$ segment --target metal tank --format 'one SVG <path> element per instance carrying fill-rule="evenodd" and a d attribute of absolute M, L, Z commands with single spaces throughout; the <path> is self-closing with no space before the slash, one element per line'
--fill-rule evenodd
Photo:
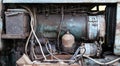
<path fill-rule="evenodd" d="M 57 36 L 58 31 L 61 30 L 60 36 L 61 36 L 67 32 L 65 31 L 68 31 L 75 36 L 76 40 L 81 40 L 79 39 L 88 40 L 93 40 L 97 38 L 98 38 L 99 34 L 98 31 L 99 33 L 99 22 L 101 22 L 101 23 L 103 22 L 99 21 L 99 17 L 101 16 L 91 16 L 84 14 L 80 15 L 82 14 L 70 15 L 64 15 L 64 18 L 61 24 L 61 26 L 60 23 L 61 19 L 61 15 L 47 15 L 49 16 L 41 15 L 39 13 L 37 20 L 38 21 L 37 34 L 42 35 L 45 37 L 52 38 L 56 38 Z M 60 24 L 61 29 L 59 29 L 59 26 Z M 102 18 L 104 18 L 103 16 Z"/>

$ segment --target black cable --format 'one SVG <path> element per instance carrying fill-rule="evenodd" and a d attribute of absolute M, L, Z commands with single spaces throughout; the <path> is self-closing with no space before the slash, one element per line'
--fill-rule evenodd
<path fill-rule="evenodd" d="M 69 65 L 75 63 L 76 62 L 80 62 L 78 61 L 82 58 L 86 51 L 85 47 L 79 47 L 76 51 L 74 55 L 72 56 L 70 60 L 75 60 L 71 62 L 69 62 Z M 84 49 L 84 52 L 80 54 L 78 54 L 80 51 L 80 49 Z"/>
<path fill-rule="evenodd" d="M 61 31 L 61 27 L 64 17 L 64 7 L 62 5 L 61 10 L 61 16 L 62 14 L 60 23 L 58 27 L 58 34 L 57 39 L 57 43 L 58 53 L 60 50 L 60 42 L 59 44 L 60 41 L 59 40 Z"/>

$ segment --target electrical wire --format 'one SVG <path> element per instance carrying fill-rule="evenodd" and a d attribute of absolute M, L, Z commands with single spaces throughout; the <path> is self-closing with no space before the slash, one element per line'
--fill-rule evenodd
<path fill-rule="evenodd" d="M 32 35 L 32 31 L 30 31 L 30 33 L 27 39 L 25 46 L 25 52 L 28 56 L 27 50 L 27 46 L 28 48 L 29 41 Z M 30 9 L 28 7 L 22 6 L 21 7 L 25 8 L 29 13 L 31 17 L 32 14 L 30 13 Z M 32 20 L 29 21 L 32 22 Z"/>
<path fill-rule="evenodd" d="M 76 51 L 73 56 L 72 56 L 70 60 L 75 60 L 70 62 L 69 61 L 69 65 L 75 63 L 76 62 L 80 63 L 78 62 L 81 58 L 82 60 L 82 58 L 86 51 L 85 47 L 81 47 L 81 45 Z M 80 49 L 84 49 L 83 53 L 79 54 L 78 54 L 80 51 Z M 81 62 L 82 64 L 82 61 Z"/>
<path fill-rule="evenodd" d="M 34 31 L 36 31 L 37 21 L 36 8 L 33 8 L 33 12 L 34 20 L 34 25 L 33 28 L 34 26 Z M 34 47 L 32 50 L 33 52 L 33 56 L 34 54 L 35 59 L 38 59 L 36 53 L 35 55 Z M 34 40 L 34 37 L 33 38 Z"/>
<path fill-rule="evenodd" d="M 31 25 L 31 29 L 34 36 L 38 43 L 41 50 L 41 52 L 45 60 L 47 60 L 47 59 L 43 51 L 42 46 L 34 30 L 33 25 L 34 19 L 32 14 L 32 18 L 33 20 L 30 25 Z"/>
<path fill-rule="evenodd" d="M 62 60 L 53 55 L 54 54 L 50 52 L 48 48 L 48 45 L 50 48 L 50 44 L 48 44 L 47 41 L 45 45 L 47 50 L 50 55 L 59 61 L 63 61 Z"/>
<path fill-rule="evenodd" d="M 62 5 L 61 10 L 61 16 L 62 14 L 61 19 L 59 26 L 58 27 L 59 30 L 58 30 L 57 43 L 58 50 L 60 51 L 59 45 L 60 47 L 59 42 L 61 41 L 59 41 L 61 30 L 62 20 L 63 22 L 64 16 L 64 7 Z"/>
<path fill-rule="evenodd" d="M 31 35 L 32 35 L 32 31 L 31 31 L 28 38 L 27 39 L 25 46 L 25 51 L 26 55 L 28 55 L 27 50 L 28 45 Z"/>
<path fill-rule="evenodd" d="M 21 6 L 23 7 L 29 12 L 31 19 L 30 25 L 31 29 L 30 35 L 29 35 L 31 38 L 31 32 L 32 32 L 39 45 L 41 52 L 45 60 L 47 60 L 47 59 L 43 51 L 41 43 L 40 43 L 38 38 L 35 32 L 33 27 L 34 23 L 35 19 L 34 21 L 34 16 L 31 10 L 27 7 Z M 28 36 L 28 41 L 26 42 L 26 46 L 28 46 L 28 43 L 30 38 Z M 25 47 L 26 48 L 25 50 L 25 52 L 27 48 Z"/>
<path fill-rule="evenodd" d="M 35 58 L 36 59 L 38 59 L 36 53 L 35 55 L 34 47 L 32 51 Z"/>
<path fill-rule="evenodd" d="M 34 26 L 34 31 L 36 31 L 37 21 L 36 9 L 37 8 L 33 8 L 33 12 L 34 20 L 34 25 L 33 28 Z"/>
<path fill-rule="evenodd" d="M 120 60 L 120 58 L 118 58 L 109 62 L 103 63 L 96 60 L 88 56 L 84 55 L 82 56 L 86 58 L 87 58 L 93 61 L 98 64 L 103 65 L 108 65 Z"/>
<path fill-rule="evenodd" d="M 51 44 L 49 44 L 48 40 L 45 45 L 47 50 L 50 55 L 59 61 L 65 61 L 63 60 L 62 60 L 53 55 L 53 52 L 52 54 L 48 48 L 48 46 L 51 50 L 52 49 Z M 71 61 L 73 61 L 72 59 Z"/>
<path fill-rule="evenodd" d="M 43 59 L 45 57 L 41 57 L 39 58 L 35 58 L 38 59 Z M 48 54 L 48 55 L 45 56 L 47 57 L 51 55 L 52 54 Z M 52 53 L 53 55 L 58 53 Z M 45 59 L 45 61 L 46 61 L 46 60 Z"/>
<path fill-rule="evenodd" d="M 98 64 L 103 65 L 108 65 L 120 60 L 120 58 L 118 58 L 109 62 L 103 63 L 96 60 L 86 55 L 84 55 L 84 54 L 86 50 L 87 49 L 83 48 L 85 49 L 83 53 L 81 54 L 83 55 L 80 54 L 76 56 L 74 54 L 73 57 L 75 56 L 75 58 L 81 56 L 85 57 L 93 61 Z"/>
<path fill-rule="evenodd" d="M 76 59 L 76 58 L 84 55 L 86 51 L 85 47 L 79 47 L 74 54 L 71 59 L 72 61 L 72 59 Z M 80 51 L 80 49 L 84 49 L 83 53 L 79 54 L 78 54 Z"/>

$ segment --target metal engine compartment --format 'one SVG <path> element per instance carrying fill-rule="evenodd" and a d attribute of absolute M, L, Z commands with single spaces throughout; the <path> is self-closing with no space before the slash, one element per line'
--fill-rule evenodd
<path fill-rule="evenodd" d="M 117 3 L 27 3 L 8 3 L 5 1 L 3 1 L 1 14 L 2 20 L 2 24 L 3 26 L 1 32 L 1 41 L 2 43 L 0 45 L 4 47 L 2 49 L 0 52 L 0 66 L 16 66 L 16 65 L 20 66 L 29 65 L 31 66 L 35 64 L 37 66 L 46 66 L 49 64 L 52 66 L 63 66 L 65 63 L 65 66 L 99 66 L 103 65 L 108 66 L 119 66 L 119 59 L 120 61 L 119 54 L 120 56 L 119 40 L 115 39 L 116 38 L 116 32 L 118 28 L 116 26 L 117 22 L 116 21 L 117 7 Z M 104 6 L 106 8 L 102 10 L 100 10 L 100 6 Z M 96 8 L 97 9 L 93 10 L 92 10 L 95 6 Z"/>

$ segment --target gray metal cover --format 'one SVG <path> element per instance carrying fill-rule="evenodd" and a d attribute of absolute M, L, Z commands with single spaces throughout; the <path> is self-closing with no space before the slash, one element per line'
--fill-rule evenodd
<path fill-rule="evenodd" d="M 28 25 L 27 27 L 28 23 L 28 16 L 25 16 L 27 15 L 23 12 L 5 12 L 6 26 L 6 34 L 9 35 L 14 35 L 19 36 L 20 35 L 24 37 L 25 35 L 28 31 Z"/>
<path fill-rule="evenodd" d="M 120 1 L 118 0 L 3 0 L 3 3 L 114 3 Z"/>

